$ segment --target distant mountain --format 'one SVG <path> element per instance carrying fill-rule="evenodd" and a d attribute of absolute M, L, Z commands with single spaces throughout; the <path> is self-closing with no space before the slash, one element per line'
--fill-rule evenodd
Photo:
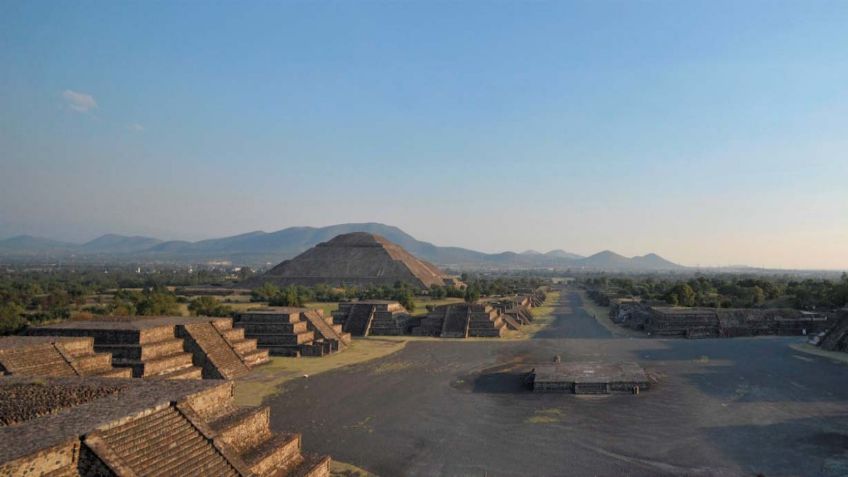
<path fill-rule="evenodd" d="M 669 261 L 653 253 L 642 256 L 629 258 L 608 250 L 580 259 L 574 261 L 575 266 L 588 269 L 609 270 L 632 271 L 643 270 L 647 271 L 670 270 L 675 270 L 684 269 L 685 267 Z"/>
<path fill-rule="evenodd" d="M 292 227 L 273 232 L 256 231 L 228 237 L 191 242 L 187 241 L 162 241 L 156 238 L 108 234 L 81 245 L 27 236 L 14 237 L 0 241 L 0 256 L 25 256 L 73 254 L 75 258 L 82 260 L 89 256 L 102 258 L 106 256 L 116 260 L 155 261 L 190 263 L 224 260 L 243 265 L 260 266 L 292 258 L 319 243 L 328 241 L 336 236 L 356 232 L 364 232 L 379 235 L 399 245 L 418 258 L 447 267 L 489 269 L 530 269 L 534 268 L 620 270 L 624 271 L 647 270 L 672 270 L 685 268 L 653 254 L 630 258 L 608 251 L 586 257 L 560 250 L 554 250 L 543 254 L 538 251 L 486 253 L 458 247 L 443 247 L 418 240 L 396 227 L 377 223 L 351 223 L 320 227 Z"/>
<path fill-rule="evenodd" d="M 68 252 L 73 250 L 76 246 L 75 244 L 53 240 L 45 238 L 28 235 L 20 235 L 0 240 L 0 253 L 13 254 L 17 253 L 22 254 L 34 254 L 45 253 Z"/>
<path fill-rule="evenodd" d="M 135 236 L 126 236 L 114 234 L 105 234 L 78 247 L 81 252 L 106 254 L 121 253 L 128 253 L 145 251 L 161 243 L 161 240 L 149 237 Z"/>
<path fill-rule="evenodd" d="M 584 258 L 583 256 L 569 252 L 560 249 L 552 250 L 544 254 L 549 257 L 560 258 L 575 259 L 579 259 Z"/>

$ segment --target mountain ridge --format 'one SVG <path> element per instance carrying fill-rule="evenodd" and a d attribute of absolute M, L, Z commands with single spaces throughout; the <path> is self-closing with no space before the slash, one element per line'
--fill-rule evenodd
<path fill-rule="evenodd" d="M 294 257 L 315 245 L 346 233 L 363 232 L 380 235 L 402 247 L 415 256 L 427 261 L 450 267 L 495 269 L 568 268 L 610 270 L 677 270 L 686 268 L 652 253 L 629 258 L 608 250 L 586 257 L 559 249 L 543 253 L 537 251 L 486 253 L 460 247 L 440 246 L 418 240 L 397 227 L 374 222 L 337 224 L 323 227 L 296 226 L 270 232 L 256 231 L 225 237 L 197 241 L 165 240 L 150 237 L 107 234 L 82 244 L 75 244 L 37 237 L 22 235 L 0 240 L 0 254 L 31 256 L 42 254 L 86 256 L 111 256 L 116 258 L 142 260 L 189 262 L 228 260 L 238 264 L 263 265 Z"/>

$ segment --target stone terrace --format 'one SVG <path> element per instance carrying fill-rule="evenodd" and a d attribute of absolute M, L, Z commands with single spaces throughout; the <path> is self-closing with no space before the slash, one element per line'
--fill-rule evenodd
<path fill-rule="evenodd" d="M 255 340 L 245 339 L 243 331 L 232 329 L 232 320 L 228 318 L 148 317 L 104 317 L 86 321 L 71 321 L 28 330 L 30 334 L 42 336 L 81 336 L 94 338 L 94 347 L 97 351 L 111 354 L 114 366 L 130 368 L 134 377 L 150 377 L 174 379 L 197 379 L 201 378 L 220 379 L 232 379 L 246 374 L 251 367 L 268 361 L 267 351 L 257 350 Z"/>
<path fill-rule="evenodd" d="M 26 396 L 24 409 L 0 407 L 0 422 L 18 422 L 0 428 L 0 475 L 102 476 L 149 475 L 281 476 L 290 475 L 320 477 L 329 475 L 330 457 L 301 454 L 300 434 L 274 434 L 269 430 L 269 408 L 237 408 L 233 402 L 233 383 L 226 381 L 158 380 L 150 381 L 89 378 L 56 378 L 34 381 L 29 378 L 0 378 L 0 397 Z"/>
<path fill-rule="evenodd" d="M 268 307 L 248 310 L 237 315 L 235 326 L 243 330 L 246 337 L 256 340 L 258 346 L 274 355 L 287 356 L 323 356 L 343 350 L 350 342 L 350 333 L 343 332 L 341 325 L 333 325 L 332 318 L 324 315 L 323 310 L 291 307 Z"/>
<path fill-rule="evenodd" d="M 490 305 L 477 303 L 476 304 L 458 303 L 438 306 L 421 321 L 421 325 L 413 329 L 413 334 L 427 336 L 440 336 L 444 338 L 494 337 L 501 337 L 505 334 L 507 325 L 501 312 Z"/>
<path fill-rule="evenodd" d="M 5 374 L 20 376 L 90 376 L 131 378 L 131 370 L 126 368 L 112 368 L 112 355 L 105 353 L 95 353 L 93 339 L 89 337 L 56 337 L 23 336 L 0 338 L 0 375 Z"/>
<path fill-rule="evenodd" d="M 339 309 L 332 313 L 334 322 L 343 327 L 344 331 L 356 336 L 383 335 L 403 335 L 411 317 L 405 308 L 396 301 L 382 300 L 367 300 L 369 301 L 345 302 L 339 303 Z"/>

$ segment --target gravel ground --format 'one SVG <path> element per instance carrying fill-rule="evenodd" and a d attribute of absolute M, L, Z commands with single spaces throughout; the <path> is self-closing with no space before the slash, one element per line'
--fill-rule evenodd
<path fill-rule="evenodd" d="M 663 340 L 644 338 L 615 338 L 580 307 L 579 294 L 563 292 L 554 322 L 533 341 L 464 342 L 459 340 L 411 342 L 401 351 L 385 358 L 286 383 L 282 393 L 266 401 L 272 408 L 272 426 L 278 431 L 302 431 L 305 450 L 325 453 L 383 476 L 414 475 L 469 475 L 474 476 L 539 475 L 608 476 L 711 475 L 824 476 L 848 475 L 848 369 L 845 365 L 794 351 L 788 346 L 801 340 L 781 337 L 692 340 Z M 654 388 L 639 395 L 586 396 L 534 394 L 523 388 L 522 377 L 537 362 L 549 362 L 556 353 L 564 360 L 637 361 L 659 380 Z"/>

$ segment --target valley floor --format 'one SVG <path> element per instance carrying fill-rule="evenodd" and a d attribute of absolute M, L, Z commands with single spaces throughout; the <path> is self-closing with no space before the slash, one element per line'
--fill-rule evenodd
<path fill-rule="evenodd" d="M 848 369 L 844 364 L 790 348 L 802 339 L 779 337 L 692 340 L 615 336 L 583 309 L 580 294 L 568 290 L 561 294 L 552 323 L 530 340 L 453 341 L 449 340 L 411 341 L 392 355 L 281 384 L 279 392 L 264 401 L 272 407 L 272 428 L 283 431 L 295 429 L 303 433 L 304 449 L 328 454 L 382 476 L 413 475 L 525 476 L 530 475 L 733 475 L 848 475 Z M 637 361 L 659 380 L 656 387 L 639 395 L 583 396 L 534 394 L 522 388 L 521 379 L 534 363 L 549 362 L 556 353 L 566 360 Z"/>

